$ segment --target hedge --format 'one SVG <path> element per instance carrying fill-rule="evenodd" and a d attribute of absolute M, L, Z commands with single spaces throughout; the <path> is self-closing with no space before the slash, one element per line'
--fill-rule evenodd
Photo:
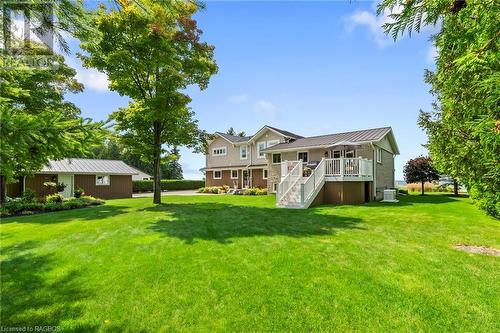
<path fill-rule="evenodd" d="M 161 180 L 161 187 L 162 191 L 169 190 L 193 190 L 198 189 L 205 186 L 205 180 Z M 153 180 L 139 180 L 137 181 L 133 181 L 133 192 L 149 192 L 153 191 Z"/>

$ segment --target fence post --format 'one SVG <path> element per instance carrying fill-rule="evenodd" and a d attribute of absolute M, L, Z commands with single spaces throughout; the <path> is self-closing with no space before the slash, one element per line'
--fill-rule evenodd
<path fill-rule="evenodd" d="M 300 186 L 300 191 L 301 199 L 300 197 L 301 205 L 305 204 L 304 203 L 304 184 L 300 184 L 301 188 Z"/>

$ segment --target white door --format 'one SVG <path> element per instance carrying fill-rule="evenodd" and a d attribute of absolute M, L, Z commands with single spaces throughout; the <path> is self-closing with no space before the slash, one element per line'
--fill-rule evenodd
<path fill-rule="evenodd" d="M 65 191 L 59 192 L 65 197 L 72 197 L 74 192 L 73 187 L 73 175 L 61 174 L 59 174 L 58 177 L 58 182 L 60 183 L 64 183 L 66 186 L 64 190 Z"/>

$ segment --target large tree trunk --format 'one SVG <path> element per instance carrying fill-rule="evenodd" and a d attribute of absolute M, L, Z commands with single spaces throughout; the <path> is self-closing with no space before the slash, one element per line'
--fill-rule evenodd
<path fill-rule="evenodd" d="M 2 203 L 2 204 L 6 201 L 6 197 L 7 187 L 5 176 L 1 175 L 0 176 L 0 203 Z"/>
<path fill-rule="evenodd" d="M 421 194 L 423 197 L 424 193 L 424 180 L 422 180 L 421 183 Z"/>
<path fill-rule="evenodd" d="M 153 168 L 154 186 L 153 191 L 154 189 L 153 204 L 161 204 L 161 170 L 160 166 L 161 158 L 161 133 L 160 122 L 156 121 L 154 123 L 154 161 Z"/>
<path fill-rule="evenodd" d="M 458 189 L 459 189 L 457 180 L 453 179 L 454 195 L 457 196 L 458 196 Z"/>

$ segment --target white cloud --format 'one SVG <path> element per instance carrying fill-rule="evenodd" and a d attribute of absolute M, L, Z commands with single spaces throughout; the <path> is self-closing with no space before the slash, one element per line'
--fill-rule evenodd
<path fill-rule="evenodd" d="M 82 69 L 77 71 L 76 77 L 79 82 L 83 83 L 85 87 L 89 88 L 91 90 L 103 92 L 105 91 L 109 91 L 108 87 L 109 81 L 107 75 L 98 71 L 94 69 Z"/>
<path fill-rule="evenodd" d="M 438 55 L 438 51 L 435 45 L 431 45 L 427 51 L 426 58 L 426 60 L 427 62 L 432 64 L 435 63 L 435 59 Z"/>
<path fill-rule="evenodd" d="M 262 100 L 260 100 L 255 103 L 254 110 L 261 113 L 265 114 L 268 118 L 275 119 L 278 112 L 277 107 L 272 103 L 268 101 Z"/>
<path fill-rule="evenodd" d="M 383 25 L 395 21 L 388 16 L 399 13 L 403 10 L 403 5 L 397 5 L 391 10 L 386 9 L 378 17 L 376 14 L 377 1 L 373 1 L 372 11 L 362 10 L 364 11 L 357 11 L 344 19 L 348 33 L 359 27 L 366 27 L 375 43 L 381 48 L 386 47 L 395 43 L 392 37 L 384 32 Z M 439 19 L 436 25 L 423 25 L 420 32 L 432 34 L 436 33 L 440 30 L 441 22 Z M 398 40 L 402 38 L 401 35 Z"/>
<path fill-rule="evenodd" d="M 379 47 L 383 48 L 394 43 L 393 39 L 389 36 L 384 33 L 382 26 L 383 24 L 389 21 L 389 19 L 385 13 L 380 16 L 376 16 L 376 14 L 366 11 L 358 11 L 346 18 L 347 28 L 348 32 L 352 32 L 354 30 L 358 27 L 366 27 L 369 31 L 370 35 Z"/>
<path fill-rule="evenodd" d="M 238 95 L 230 96 L 229 101 L 236 104 L 240 104 L 244 102 L 248 99 L 248 95 L 246 94 L 242 94 Z"/>
<path fill-rule="evenodd" d="M 105 92 L 109 91 L 108 84 L 109 86 L 109 81 L 107 75 L 98 71 L 94 69 L 89 69 L 82 67 L 80 60 L 72 57 L 66 56 L 66 63 L 71 67 L 75 69 L 77 73 L 76 75 L 76 79 L 85 86 L 86 89 L 88 89 L 99 92 Z"/>

